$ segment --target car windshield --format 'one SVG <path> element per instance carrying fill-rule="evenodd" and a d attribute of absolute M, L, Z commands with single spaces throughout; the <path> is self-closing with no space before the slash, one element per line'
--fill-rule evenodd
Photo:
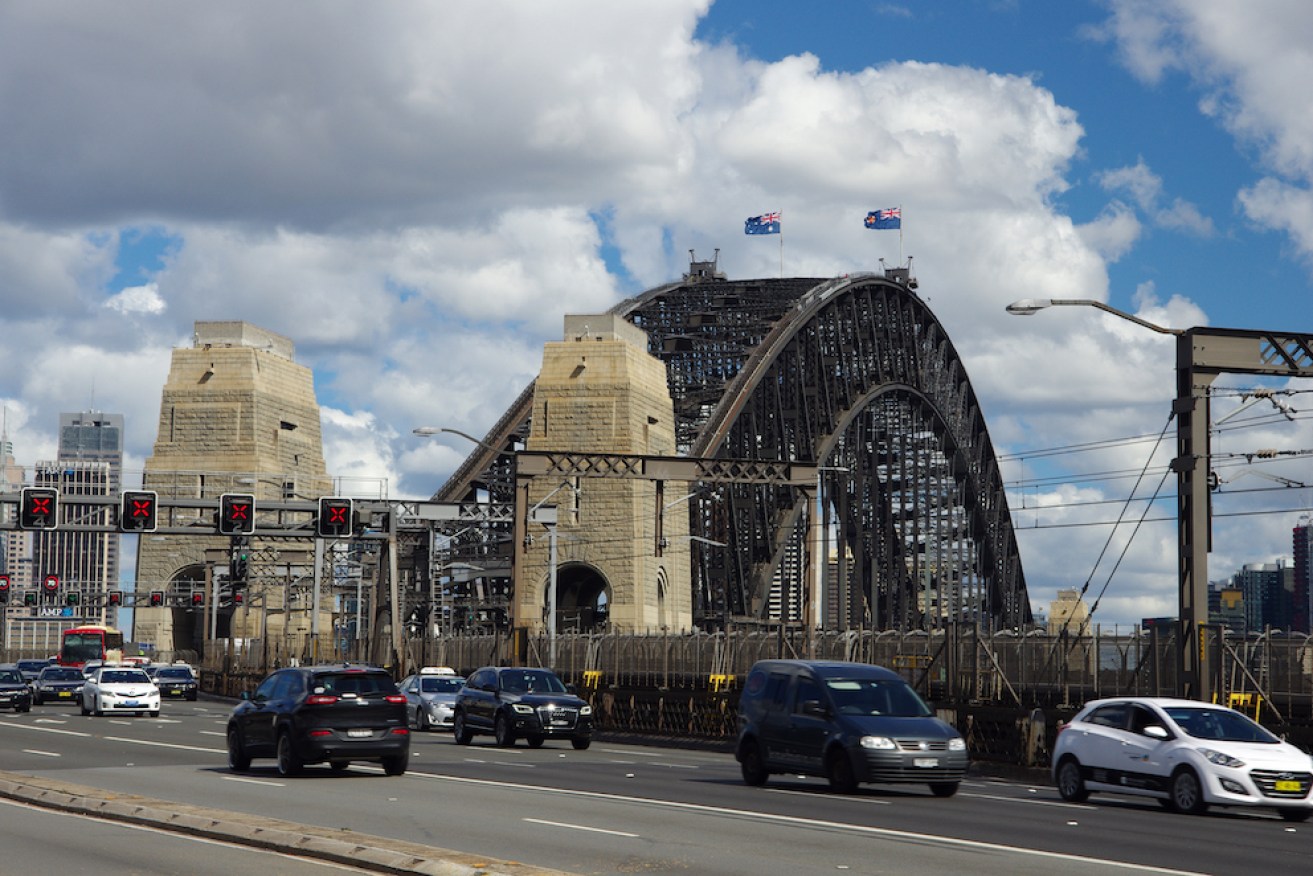
<path fill-rule="evenodd" d="M 457 693 L 462 687 L 465 680 L 455 677 L 426 677 L 421 680 L 421 689 L 423 693 Z"/>
<path fill-rule="evenodd" d="M 1223 709 L 1202 707 L 1169 707 L 1164 710 L 1172 720 L 1193 738 L 1218 741 L 1276 744 L 1280 742 L 1278 738 L 1261 726 L 1237 712 Z"/>
<path fill-rule="evenodd" d="M 76 669 L 72 668 L 60 668 L 48 667 L 41 672 L 40 680 L 47 681 L 78 681 L 83 679 L 82 673 Z"/>
<path fill-rule="evenodd" d="M 101 672 L 99 680 L 102 683 L 138 683 L 149 682 L 149 677 L 143 672 L 139 670 L 106 670 Z"/>
<path fill-rule="evenodd" d="M 551 672 L 540 670 L 512 670 L 502 672 L 500 676 L 500 686 L 502 690 L 514 693 L 558 693 L 562 694 L 567 692 L 563 682 Z"/>
<path fill-rule="evenodd" d="M 165 668 L 157 671 L 156 678 L 161 679 L 186 680 L 189 681 L 193 679 L 191 671 L 187 669 L 181 669 Z"/>
<path fill-rule="evenodd" d="M 825 681 L 835 707 L 840 714 L 867 716 L 925 717 L 931 715 L 930 709 L 907 683 L 901 680 L 853 679 L 833 678 Z"/>
<path fill-rule="evenodd" d="M 9 683 L 22 684 L 23 680 L 20 673 L 15 670 L 0 670 L 0 682 Z"/>
<path fill-rule="evenodd" d="M 21 670 L 34 671 L 38 671 L 48 665 L 46 661 L 42 660 L 26 660 L 17 662 L 17 667 Z"/>

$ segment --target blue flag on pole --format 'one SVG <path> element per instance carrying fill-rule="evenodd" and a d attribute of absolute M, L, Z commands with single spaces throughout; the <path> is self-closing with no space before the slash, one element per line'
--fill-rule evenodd
<path fill-rule="evenodd" d="M 781 234 L 781 213 L 777 211 L 749 218 L 745 222 L 745 234 L 749 235 L 766 234 Z"/>
<path fill-rule="evenodd" d="M 864 221 L 865 227 L 872 230 L 901 229 L 901 207 L 872 211 L 867 214 Z"/>

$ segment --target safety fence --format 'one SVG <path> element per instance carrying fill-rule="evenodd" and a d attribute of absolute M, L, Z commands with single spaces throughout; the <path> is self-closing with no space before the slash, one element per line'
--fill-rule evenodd
<path fill-rule="evenodd" d="M 967 626 L 930 633 L 855 631 L 830 633 L 781 630 L 673 635 L 570 634 L 558 635 L 495 634 L 441 638 L 424 644 L 412 643 L 393 670 L 398 678 L 425 665 L 445 665 L 463 674 L 485 665 L 548 665 L 593 703 L 600 731 L 729 745 L 735 736 L 738 693 L 747 671 L 757 660 L 780 658 L 851 661 L 881 665 L 897 671 L 966 736 L 974 758 L 1043 767 L 1059 725 L 1090 699 L 1120 695 L 1171 696 L 1175 689 L 1177 652 L 1171 631 L 1159 629 L 1129 634 L 1050 635 L 1042 632 L 982 634 Z M 1313 639 L 1271 631 L 1241 639 L 1213 632 L 1206 657 L 1219 701 L 1235 706 L 1308 748 L 1313 742 Z M 258 642 L 214 648 L 205 656 L 203 686 L 231 697 L 253 688 L 269 669 Z M 306 661 L 311 655 L 279 655 L 275 665 Z"/>

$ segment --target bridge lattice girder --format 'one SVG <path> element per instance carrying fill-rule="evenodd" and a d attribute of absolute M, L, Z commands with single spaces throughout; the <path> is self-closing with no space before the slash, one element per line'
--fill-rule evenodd
<path fill-rule="evenodd" d="M 832 531 L 835 561 L 815 621 L 827 627 L 925 628 L 952 621 L 979 623 L 987 629 L 1015 627 L 1032 619 L 1002 483 L 983 417 L 956 350 L 930 310 L 906 285 L 873 274 L 834 279 L 731 280 L 699 278 L 655 288 L 612 309 L 648 333 L 650 352 L 665 361 L 680 451 L 694 456 L 814 462 L 822 466 L 823 516 L 834 525 L 812 528 L 813 493 L 792 487 L 742 484 L 689 502 L 690 532 L 728 546 L 694 551 L 695 620 L 705 627 L 728 617 L 796 621 L 808 618 L 808 587 L 819 530 Z M 527 434 L 533 397 L 529 386 L 435 499 L 457 501 L 479 486 L 501 501 L 512 498 L 508 456 L 497 454 Z"/>

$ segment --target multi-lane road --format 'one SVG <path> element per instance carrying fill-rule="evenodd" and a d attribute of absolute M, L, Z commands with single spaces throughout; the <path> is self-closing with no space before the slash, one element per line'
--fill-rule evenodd
<path fill-rule="evenodd" d="M 806 873 L 1102 874 L 1140 872 L 1235 874 L 1262 865 L 1267 872 L 1313 871 L 1313 829 L 1261 813 L 1215 810 L 1202 818 L 1166 812 L 1155 803 L 1106 798 L 1079 805 L 1064 803 L 1049 784 L 971 778 L 952 799 L 934 798 L 925 787 L 864 786 L 851 797 L 831 794 L 822 780 L 776 775 L 763 789 L 744 786 L 732 756 L 723 752 L 648 747 L 598 740 L 585 752 L 552 741 L 539 749 L 499 749 L 480 736 L 472 746 L 456 746 L 448 733 L 415 734 L 409 772 L 393 779 L 365 764 L 338 775 L 314 766 L 294 780 L 280 778 L 270 761 L 256 761 L 249 772 L 234 775 L 225 766 L 224 727 L 229 705 L 204 699 L 195 703 L 166 703 L 161 718 L 83 717 L 71 705 L 42 706 L 26 714 L 0 714 L 0 770 L 18 776 L 51 779 L 127 794 L 337 830 L 342 829 L 581 874 L 686 873 L 764 876 Z M 58 825 L 68 816 L 32 814 L 10 818 L 11 804 L 0 807 L 0 845 L 40 849 L 40 824 Z M 191 872 L 252 872 L 253 867 L 220 867 L 209 849 L 195 850 L 210 868 Z M 145 848 L 173 849 L 178 840 L 142 833 Z M 100 837 L 82 828 L 60 829 L 62 837 Z M 5 873 L 38 872 L 10 858 Z M 178 872 L 126 868 L 120 872 Z"/>

